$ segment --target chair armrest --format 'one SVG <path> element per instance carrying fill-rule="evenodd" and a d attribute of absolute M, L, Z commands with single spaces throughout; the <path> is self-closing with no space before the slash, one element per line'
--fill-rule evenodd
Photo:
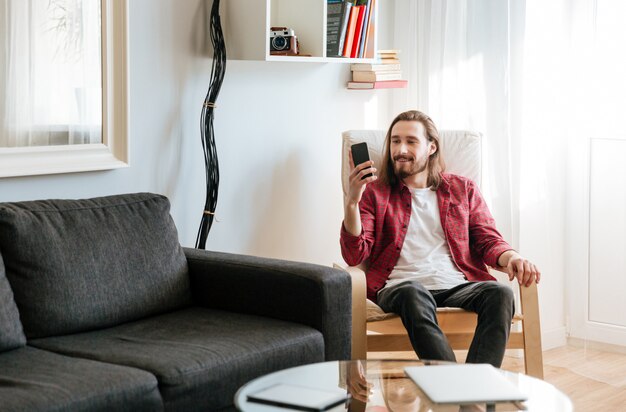
<path fill-rule="evenodd" d="M 529 287 L 521 286 L 519 287 L 522 315 L 525 322 L 524 326 L 526 338 L 535 343 L 540 349 L 541 347 L 540 316 L 539 312 L 538 291 L 537 283 L 533 282 Z M 528 325 L 532 325 L 532 327 L 528 327 Z"/>
<path fill-rule="evenodd" d="M 335 264 L 336 267 L 340 267 L 350 274 L 352 286 L 352 359 L 366 359 L 367 355 L 367 315 L 366 300 L 367 300 L 365 272 L 361 268 L 354 266 L 343 266 Z"/>
<path fill-rule="evenodd" d="M 184 248 L 188 263 L 193 299 L 196 304 L 217 309 L 269 317 L 308 325 L 320 331 L 324 335 L 326 360 L 340 360 L 349 359 L 350 354 L 351 306 L 351 289 L 350 278 L 342 271 L 325 266 L 281 260 Z"/>
<path fill-rule="evenodd" d="M 540 320 L 537 283 L 533 282 L 529 287 L 520 286 L 520 298 L 522 309 L 523 334 L 525 355 L 524 357 L 526 374 L 543 379 L 543 362 Z"/>

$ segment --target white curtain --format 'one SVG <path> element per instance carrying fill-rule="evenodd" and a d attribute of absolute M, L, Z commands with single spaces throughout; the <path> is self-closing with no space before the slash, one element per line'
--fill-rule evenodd
<path fill-rule="evenodd" d="M 401 50 L 401 61 L 409 86 L 406 91 L 397 93 L 393 109 L 395 113 L 414 107 L 429 114 L 441 129 L 468 128 L 483 132 L 485 139 L 486 180 L 484 190 L 501 231 L 514 247 L 548 251 L 558 258 L 563 250 L 555 250 L 553 245 L 562 243 L 553 238 L 563 232 L 564 192 L 568 142 L 602 129 L 607 132 L 623 125 L 623 114 L 626 109 L 626 26 L 621 23 L 626 19 L 626 2 L 617 0 L 396 0 L 394 46 Z"/>
<path fill-rule="evenodd" d="M 402 97 L 394 102 L 394 113 L 411 108 L 416 108 L 429 114 L 440 129 L 471 129 L 484 133 L 484 160 L 485 176 L 482 189 L 488 197 L 491 208 L 499 228 L 505 237 L 515 243 L 515 217 L 512 208 L 511 177 L 512 123 L 511 114 L 514 104 L 511 88 L 512 30 L 509 24 L 512 4 L 517 1 L 485 0 L 396 0 L 394 47 L 401 49 L 401 60 L 404 75 L 409 81 L 409 87 Z"/>
<path fill-rule="evenodd" d="M 101 143 L 102 105 L 100 2 L 96 0 L 0 0 L 0 88 L 2 92 L 0 106 L 0 147 L 37 146 L 68 144 Z"/>
<path fill-rule="evenodd" d="M 556 338 L 564 335 L 566 289 L 573 286 L 568 284 L 570 262 L 580 262 L 573 253 L 581 253 L 580 248 L 570 247 L 572 228 L 587 224 L 571 214 L 569 202 L 585 183 L 570 176 L 585 176 L 575 171 L 589 167 L 579 153 L 590 137 L 626 135 L 626 1 L 615 0 L 395 0 L 394 47 L 400 49 L 403 72 L 409 81 L 409 89 L 395 92 L 393 112 L 416 108 L 430 114 L 440 128 L 476 129 L 484 134 L 486 174 L 483 189 L 500 231 L 512 245 L 541 268 L 544 274 L 541 291 L 542 328 Z"/>

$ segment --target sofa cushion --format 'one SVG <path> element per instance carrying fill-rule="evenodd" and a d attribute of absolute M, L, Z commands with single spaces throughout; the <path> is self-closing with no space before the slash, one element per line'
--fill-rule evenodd
<path fill-rule="evenodd" d="M 19 318 L 19 314 L 13 297 L 13 293 L 6 277 L 4 263 L 0 254 L 0 352 L 20 347 L 25 345 L 26 341 L 21 323 Z"/>
<path fill-rule="evenodd" d="M 60 353 L 140 368 L 152 373 L 157 377 L 166 409 L 186 411 L 203 410 L 215 410 L 232 404 L 234 395 L 238 388 L 253 378 L 280 369 L 324 360 L 324 343 L 322 334 L 313 328 L 299 324 L 262 317 L 195 307 L 102 330 L 74 335 L 33 340 L 29 344 Z"/>
<path fill-rule="evenodd" d="M 22 348 L 2 353 L 0 357 L 0 408 L 3 412 L 32 411 L 155 411 L 163 409 L 162 400 L 158 390 L 156 378 L 148 372 L 128 367 L 115 365 L 84 359 L 68 357 L 26 346 Z"/>
<path fill-rule="evenodd" d="M 144 193 L 79 200 L 48 200 L 0 204 L 0 249 L 5 262 L 7 276 L 12 288 L 27 338 L 33 338 L 72 333 L 115 325 L 188 305 L 191 301 L 186 260 L 178 241 L 177 232 L 169 213 L 169 201 L 163 196 Z"/>

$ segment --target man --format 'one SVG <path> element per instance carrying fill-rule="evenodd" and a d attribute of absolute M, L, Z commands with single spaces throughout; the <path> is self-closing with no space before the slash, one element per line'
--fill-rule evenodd
<path fill-rule="evenodd" d="M 444 163 L 441 156 L 438 132 L 432 120 L 420 111 L 408 111 L 398 115 L 391 124 L 387 133 L 379 177 L 371 161 L 361 164 L 355 168 L 351 158 L 351 170 L 340 240 L 343 258 L 350 265 L 356 265 L 369 258 L 369 267 L 366 274 L 368 298 L 378 303 L 384 311 L 400 314 L 414 349 L 421 359 L 456 361 L 455 355 L 437 323 L 435 307 L 458 307 L 478 313 L 478 324 L 466 359 L 467 363 L 488 363 L 500 368 L 509 334 L 514 308 L 514 298 L 510 288 L 497 282 L 488 272 L 487 266 L 501 270 L 524 286 L 540 281 L 540 273 L 536 266 L 522 257 L 505 242 L 495 227 L 495 223 L 475 183 L 464 177 L 444 173 Z M 368 174 L 373 172 L 373 176 L 363 179 Z"/>

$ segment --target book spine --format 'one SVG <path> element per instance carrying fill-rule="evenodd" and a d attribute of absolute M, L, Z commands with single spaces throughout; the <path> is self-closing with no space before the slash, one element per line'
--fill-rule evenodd
<path fill-rule="evenodd" d="M 348 82 L 347 88 L 350 89 L 373 89 L 374 87 L 374 83 L 372 82 Z"/>
<path fill-rule="evenodd" d="M 350 57 L 351 53 L 354 35 L 358 13 L 359 9 L 358 6 L 353 6 L 350 12 L 350 16 L 347 30 L 346 31 L 346 35 L 345 39 L 344 48 L 342 54 L 345 57 Z"/>
<path fill-rule="evenodd" d="M 353 71 L 353 81 L 360 81 L 369 82 L 391 80 L 401 80 L 401 72 L 383 72 L 361 71 Z"/>
<path fill-rule="evenodd" d="M 408 81 L 406 80 L 391 80 L 387 81 L 380 81 L 374 82 L 373 87 L 374 89 L 391 88 L 404 88 L 408 85 Z"/>
<path fill-rule="evenodd" d="M 365 35 L 365 41 L 363 45 L 363 57 L 368 58 L 374 57 L 375 54 L 374 49 L 374 29 L 376 22 L 376 0 L 371 0 L 370 7 L 370 12 L 367 18 L 367 31 Z"/>
<path fill-rule="evenodd" d="M 408 80 L 392 80 L 388 81 L 364 82 L 348 82 L 347 89 L 359 89 L 363 90 L 372 89 L 401 88 L 405 88 L 408 84 Z"/>
<path fill-rule="evenodd" d="M 370 10 L 372 1 L 368 0 L 365 5 L 365 9 L 362 29 L 361 32 L 359 44 L 358 55 L 359 58 L 363 58 L 365 50 L 364 48 L 365 44 L 365 41 L 367 34 L 368 23 L 370 14 Z"/>
<path fill-rule="evenodd" d="M 374 64 L 356 63 L 351 65 L 351 71 L 373 71 L 380 72 L 397 71 L 401 71 L 401 64 Z"/>
<path fill-rule="evenodd" d="M 361 5 L 362 6 L 356 6 L 359 8 L 358 13 L 357 21 L 355 29 L 354 37 L 350 57 L 353 58 L 357 57 L 361 32 L 363 28 L 364 14 L 365 10 L 365 6 Z"/>
<path fill-rule="evenodd" d="M 326 56 L 329 57 L 333 57 L 339 55 L 339 34 L 341 22 L 341 17 L 342 10 L 345 4 L 345 1 L 337 0 L 327 0 L 327 21 Z"/>
<path fill-rule="evenodd" d="M 351 2 L 347 1 L 344 3 L 344 7 L 342 11 L 342 18 L 341 27 L 339 33 L 339 42 L 338 46 L 337 57 L 342 57 L 343 55 L 344 46 L 346 37 L 346 33 L 348 26 L 349 19 L 352 6 L 353 6 Z"/>

